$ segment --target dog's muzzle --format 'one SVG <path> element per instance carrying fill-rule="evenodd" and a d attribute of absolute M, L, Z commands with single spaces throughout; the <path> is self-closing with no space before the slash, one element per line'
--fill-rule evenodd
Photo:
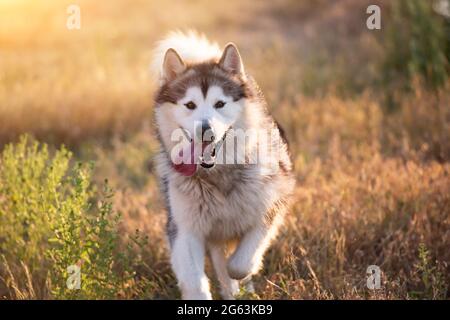
<path fill-rule="evenodd" d="M 201 155 L 199 159 L 200 161 L 200 165 L 204 168 L 208 169 L 213 167 L 215 166 L 216 156 L 216 151 L 217 145 L 213 143 L 211 143 L 207 145 L 203 151 L 202 156 Z"/>
<path fill-rule="evenodd" d="M 207 169 L 214 168 L 216 161 L 216 156 L 218 151 L 222 146 L 226 138 L 227 134 L 231 129 L 231 125 L 225 132 L 221 139 L 217 143 L 211 142 L 203 142 L 202 147 L 202 154 L 199 158 L 200 164 L 203 168 Z M 189 135 L 188 131 L 180 126 L 180 130 L 181 129 L 186 138 L 192 142 L 192 139 Z M 203 131 L 202 134 L 203 136 Z"/>
<path fill-rule="evenodd" d="M 216 143 L 212 142 L 207 144 L 204 148 L 202 155 L 199 159 L 200 161 L 200 165 L 204 168 L 209 169 L 214 167 L 216 162 L 216 156 L 218 152 L 222 146 L 226 138 L 227 134 L 230 131 L 231 127 L 231 125 L 225 132 L 221 139 Z"/>

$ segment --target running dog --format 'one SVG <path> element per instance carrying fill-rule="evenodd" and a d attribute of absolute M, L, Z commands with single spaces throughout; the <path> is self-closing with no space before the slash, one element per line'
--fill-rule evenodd
<path fill-rule="evenodd" d="M 153 64 L 159 77 L 159 86 L 155 98 L 155 119 L 160 151 L 156 158 L 156 167 L 168 210 L 167 233 L 171 251 L 171 263 L 184 299 L 212 299 L 209 282 L 205 272 L 205 255 L 209 254 L 220 284 L 222 299 L 232 299 L 239 291 L 239 281 L 251 288 L 251 277 L 260 270 L 264 254 L 277 232 L 288 209 L 295 182 L 292 172 L 292 166 L 283 132 L 269 113 L 265 99 L 254 79 L 245 72 L 240 54 L 236 46 L 230 43 L 223 49 L 194 32 L 184 33 L 177 32 L 171 34 L 157 45 Z"/>

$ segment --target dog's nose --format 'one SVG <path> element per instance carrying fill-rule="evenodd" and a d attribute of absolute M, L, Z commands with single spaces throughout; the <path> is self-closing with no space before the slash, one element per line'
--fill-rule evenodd
<path fill-rule="evenodd" d="M 214 131 L 211 126 L 209 122 L 210 121 L 204 120 L 201 122 L 201 126 L 198 126 L 197 131 L 197 135 L 202 138 L 202 141 L 207 142 L 212 142 L 215 140 L 215 136 Z"/>

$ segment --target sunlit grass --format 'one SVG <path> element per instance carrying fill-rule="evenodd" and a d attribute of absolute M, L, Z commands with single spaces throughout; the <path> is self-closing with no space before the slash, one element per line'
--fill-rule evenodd
<path fill-rule="evenodd" d="M 371 33 L 361 27 L 365 1 L 318 2 L 278 1 L 228 1 L 219 3 L 204 0 L 167 2 L 153 1 L 77 1 L 81 9 L 81 30 L 66 29 L 67 7 L 72 1 L 0 0 L 0 145 L 17 140 L 22 133 L 30 133 L 41 141 L 49 142 L 52 151 L 64 143 L 72 150 L 76 161 L 95 162 L 91 182 L 100 189 L 106 177 L 114 190 L 113 210 L 123 215 L 122 223 L 110 233 L 124 245 L 137 229 L 149 238 L 148 245 L 139 253 L 143 263 L 133 269 L 137 274 L 126 282 L 127 292 L 109 288 L 119 298 L 178 298 L 179 294 L 170 267 L 165 239 L 165 215 L 151 159 L 156 151 L 152 114 L 155 84 L 149 70 L 152 45 L 171 29 L 196 28 L 223 44 L 233 40 L 240 49 L 247 69 L 258 81 L 276 118 L 287 131 L 297 182 L 294 204 L 281 233 L 266 257 L 264 270 L 255 280 L 257 294 L 249 298 L 283 299 L 446 298 L 450 272 L 450 166 L 450 86 L 430 93 L 418 82 L 408 94 L 400 92 L 396 112 L 387 113 L 383 94 L 370 83 L 379 71 L 377 62 L 382 50 L 379 39 L 384 33 Z M 0 253 L 7 261 L 0 260 L 0 298 L 54 298 L 51 285 L 45 282 L 50 264 L 45 272 L 34 266 L 42 262 L 38 253 L 22 259 L 13 258 L 13 240 Z M 383 271 L 382 290 L 372 292 L 366 288 L 366 267 L 372 264 L 379 265 Z M 44 252 L 47 245 L 45 236 L 30 245 L 34 252 Z M 11 213 L 4 211 L 2 215 L 12 221 L 7 230 L 23 224 Z M 101 290 L 89 297 L 106 297 Z M 5 197 L 0 194 L 0 209 Z M 45 224 L 38 234 L 47 230 Z"/>

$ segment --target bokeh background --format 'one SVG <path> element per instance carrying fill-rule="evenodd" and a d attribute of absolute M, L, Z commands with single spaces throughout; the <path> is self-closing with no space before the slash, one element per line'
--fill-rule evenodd
<path fill-rule="evenodd" d="M 288 133 L 297 181 L 294 204 L 280 235 L 266 255 L 263 272 L 255 278 L 256 294 L 242 291 L 241 298 L 268 299 L 448 299 L 450 260 L 450 34 L 448 1 L 406 0 L 231 1 L 180 0 L 176 1 L 0 0 L 0 151 L 0 297 L 5 299 L 66 298 L 107 298 L 164 299 L 180 298 L 170 266 L 164 231 L 166 218 L 151 160 L 156 151 L 152 114 L 155 77 L 149 69 L 154 43 L 172 30 L 196 29 L 222 45 L 232 40 L 239 48 L 248 72 L 256 78 L 268 101 L 272 113 Z M 66 284 L 69 264 L 82 266 L 81 290 L 68 290 Z M 368 30 L 366 8 L 373 3 L 381 7 L 381 30 Z M 366 287 L 367 266 L 378 265 L 382 271 L 381 289 L 371 290 Z M 67 9 L 71 3 L 81 8 L 81 30 L 66 29 Z"/>

